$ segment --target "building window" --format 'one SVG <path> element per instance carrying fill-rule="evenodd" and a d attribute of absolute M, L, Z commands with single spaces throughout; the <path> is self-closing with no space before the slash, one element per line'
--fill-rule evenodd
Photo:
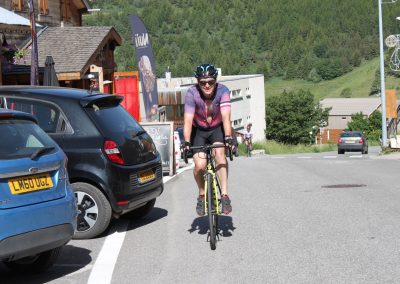
<path fill-rule="evenodd" d="M 234 120 L 233 123 L 235 128 L 243 125 L 242 119 L 240 118 L 241 119 Z"/>
<path fill-rule="evenodd" d="M 48 6 L 48 0 L 39 0 L 39 13 L 42 15 L 47 15 L 49 13 Z"/>
<path fill-rule="evenodd" d="M 236 90 L 232 90 L 230 93 L 231 100 L 232 99 L 238 98 L 242 97 L 242 93 L 240 89 Z"/>
<path fill-rule="evenodd" d="M 24 8 L 24 1 L 22 0 L 12 0 L 12 7 L 14 11 L 22 11 Z"/>

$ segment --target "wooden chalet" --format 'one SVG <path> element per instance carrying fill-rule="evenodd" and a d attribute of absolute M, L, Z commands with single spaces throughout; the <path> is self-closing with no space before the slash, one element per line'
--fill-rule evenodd
<path fill-rule="evenodd" d="M 88 13 L 89 6 L 86 0 L 62 0 L 58 1 L 34 0 L 36 23 L 42 25 L 37 30 L 39 72 L 45 65 L 46 56 L 52 56 L 55 63 L 54 65 L 60 85 L 79 88 L 89 88 L 90 81 L 87 77 L 91 66 L 96 66 L 103 72 L 103 80 L 112 80 L 115 69 L 114 49 L 122 43 L 122 38 L 113 27 L 98 27 L 82 26 L 82 15 Z M 25 55 L 17 63 L 19 67 L 11 64 L 3 65 L 0 69 L 0 84 L 7 85 L 30 85 L 30 66 L 31 60 L 30 53 L 31 37 L 29 25 L 16 25 L 8 23 L 0 24 L 0 33 L 5 39 L 9 45 L 16 46 L 21 50 L 25 50 Z M 22 0 L 0 0 L 0 7 L 28 19 L 28 9 L 27 2 Z M 40 83 L 43 76 L 39 76 Z"/>

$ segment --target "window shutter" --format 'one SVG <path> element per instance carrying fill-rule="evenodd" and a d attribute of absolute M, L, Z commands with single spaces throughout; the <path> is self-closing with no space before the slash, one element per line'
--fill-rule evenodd
<path fill-rule="evenodd" d="M 47 15 L 49 13 L 48 6 L 48 0 L 39 0 L 39 13 L 43 15 Z"/>
<path fill-rule="evenodd" d="M 22 0 L 12 0 L 12 4 L 13 10 L 18 11 L 22 11 L 24 7 L 24 1 Z"/>

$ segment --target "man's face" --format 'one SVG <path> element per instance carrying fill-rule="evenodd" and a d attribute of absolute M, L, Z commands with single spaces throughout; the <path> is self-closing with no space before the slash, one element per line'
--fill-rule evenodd
<path fill-rule="evenodd" d="M 205 79 L 201 79 L 198 81 L 199 85 L 205 96 L 209 97 L 213 94 L 216 82 L 217 81 L 213 78 L 203 78 Z"/>

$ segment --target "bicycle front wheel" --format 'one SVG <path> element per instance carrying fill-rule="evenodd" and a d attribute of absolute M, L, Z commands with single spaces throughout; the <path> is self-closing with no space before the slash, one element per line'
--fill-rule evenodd
<path fill-rule="evenodd" d="M 216 213 L 213 206 L 214 202 L 213 197 L 213 182 L 212 175 L 208 173 L 207 178 L 207 189 L 206 187 L 207 193 L 207 207 L 209 223 L 209 224 L 210 246 L 212 250 L 216 250 L 216 234 L 217 218 Z"/>

